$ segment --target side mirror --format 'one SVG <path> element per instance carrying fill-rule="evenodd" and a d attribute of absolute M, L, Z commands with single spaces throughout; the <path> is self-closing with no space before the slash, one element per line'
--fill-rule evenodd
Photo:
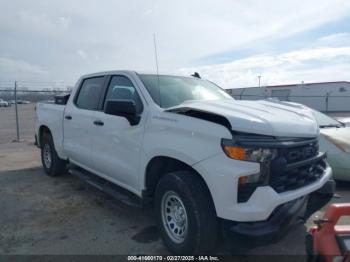
<path fill-rule="evenodd" d="M 140 118 L 141 117 L 137 115 L 135 102 L 132 100 L 107 100 L 104 112 L 107 114 L 124 117 L 129 121 L 130 125 L 135 125 L 139 123 Z"/>

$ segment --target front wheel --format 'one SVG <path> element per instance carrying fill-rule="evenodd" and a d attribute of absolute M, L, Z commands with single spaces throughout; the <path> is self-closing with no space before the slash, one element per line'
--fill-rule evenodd
<path fill-rule="evenodd" d="M 200 254 L 207 253 L 216 248 L 218 229 L 218 224 L 214 205 L 207 187 L 202 179 L 198 175 L 188 171 L 177 171 L 164 175 L 157 185 L 155 197 L 155 207 L 157 222 L 160 234 L 164 243 L 171 252 L 175 254 Z"/>

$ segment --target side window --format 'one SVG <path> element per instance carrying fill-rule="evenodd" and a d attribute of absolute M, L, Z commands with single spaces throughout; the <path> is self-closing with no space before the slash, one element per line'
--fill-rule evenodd
<path fill-rule="evenodd" d="M 79 91 L 78 97 L 76 99 L 76 106 L 82 109 L 93 110 L 97 110 L 99 102 L 100 95 L 102 90 L 104 79 L 103 75 L 102 77 L 89 78 L 84 80 L 82 85 Z"/>
<path fill-rule="evenodd" d="M 135 102 L 137 113 L 139 114 L 143 111 L 143 106 L 140 98 L 134 86 L 130 80 L 127 77 L 123 76 L 113 76 L 109 84 L 107 93 L 105 101 L 105 105 L 108 100 L 132 100 Z"/>

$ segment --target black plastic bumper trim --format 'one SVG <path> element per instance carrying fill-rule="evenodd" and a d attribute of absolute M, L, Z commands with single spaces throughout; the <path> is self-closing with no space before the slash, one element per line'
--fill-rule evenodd
<path fill-rule="evenodd" d="M 247 237 L 261 238 L 264 242 L 272 241 L 285 235 L 287 231 L 295 225 L 306 220 L 308 217 L 321 208 L 330 201 L 333 195 L 335 187 L 335 182 L 331 178 L 323 187 L 312 193 L 281 205 L 274 210 L 268 219 L 264 221 L 248 222 L 238 222 L 226 220 L 223 221 L 224 231 L 228 230 L 231 234 L 232 233 Z"/>
<path fill-rule="evenodd" d="M 241 235 L 253 237 L 268 237 L 279 233 L 286 230 L 290 225 L 296 219 L 303 216 L 305 212 L 308 198 L 306 197 L 302 197 L 297 199 L 281 205 L 275 209 L 268 219 L 264 221 L 250 222 L 239 222 L 235 224 L 230 227 L 230 231 L 237 233 Z"/>
<path fill-rule="evenodd" d="M 39 149 L 40 147 L 38 143 L 37 135 L 34 136 L 35 140 L 34 145 L 38 147 Z"/>

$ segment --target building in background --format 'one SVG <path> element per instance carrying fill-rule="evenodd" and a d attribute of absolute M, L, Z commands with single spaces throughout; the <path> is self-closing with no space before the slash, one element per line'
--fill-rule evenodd
<path fill-rule="evenodd" d="M 236 100 L 256 100 L 270 98 L 277 98 L 283 101 L 290 101 L 303 104 L 320 111 L 327 112 L 343 112 L 350 111 L 350 82 L 344 81 L 339 81 L 335 82 L 305 83 L 297 84 L 254 87 L 231 89 L 227 90 Z"/>

